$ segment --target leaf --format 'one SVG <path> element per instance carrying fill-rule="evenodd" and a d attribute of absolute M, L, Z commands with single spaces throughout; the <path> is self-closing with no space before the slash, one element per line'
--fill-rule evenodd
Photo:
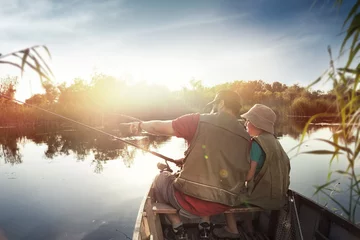
<path fill-rule="evenodd" d="M 23 52 L 23 55 L 21 67 L 21 77 L 23 76 L 24 68 L 26 61 L 28 54 L 29 56 L 29 51 L 31 50 L 27 49 Z"/>
<path fill-rule="evenodd" d="M 359 184 L 360 182 L 360 180 L 357 180 L 354 184 L 350 186 L 352 188 Z"/>
<path fill-rule="evenodd" d="M 0 60 L 0 64 L 7 64 L 12 65 L 19 68 L 20 70 L 21 68 L 22 67 L 18 64 L 8 61 L 6 61 Z"/>
<path fill-rule="evenodd" d="M 331 171 L 329 171 L 327 176 L 327 180 L 328 182 L 331 178 L 333 172 Z"/>
<path fill-rule="evenodd" d="M 41 67 L 38 61 L 35 59 L 36 71 L 38 72 L 42 85 L 43 83 L 42 74 Z"/>
<path fill-rule="evenodd" d="M 360 144 L 356 147 L 355 154 L 354 158 L 355 158 L 359 155 L 360 151 Z"/>
<path fill-rule="evenodd" d="M 36 57 L 30 53 L 29 56 L 34 62 L 36 66 L 37 69 L 40 69 L 43 74 L 48 76 L 46 69 L 41 65 Z"/>
<path fill-rule="evenodd" d="M 321 80 L 323 76 L 321 76 L 318 78 L 309 85 L 308 84 L 307 89 L 311 88 L 311 87 L 321 81 Z"/>
<path fill-rule="evenodd" d="M 346 19 L 343 24 L 343 26 L 344 28 L 346 24 L 355 13 L 356 13 L 358 8 L 359 8 L 360 4 L 358 1 L 357 4 L 356 2 L 350 11 Z"/>
<path fill-rule="evenodd" d="M 341 170 L 336 170 L 338 171 L 334 171 L 340 174 L 347 175 L 349 175 L 351 178 L 351 174 L 345 171 Z"/>
<path fill-rule="evenodd" d="M 352 127 L 354 128 L 353 131 L 356 132 L 360 131 L 360 127 L 359 129 L 360 123 L 360 110 L 359 112 L 360 106 L 359 107 L 360 103 L 360 94 L 359 97 L 359 104 L 355 105 L 356 109 L 357 107 L 358 109 L 353 115 L 349 121 L 348 125 L 350 126 L 348 127 Z M 357 141 L 356 141 L 354 142 L 359 142 Z"/>
<path fill-rule="evenodd" d="M 359 96 L 355 96 L 350 98 L 351 100 L 344 106 L 344 110 L 345 112 L 347 108 L 350 108 L 350 110 L 353 105 L 357 105 L 359 101 L 359 98 L 360 94 Z M 354 110 L 350 112 L 348 113 L 351 114 L 354 116 L 357 116 L 353 114 L 357 113 L 356 112 L 354 113 L 353 111 L 356 111 Z M 358 111 L 359 109 L 355 110 Z M 352 119 L 351 117 L 350 120 Z M 349 122 L 348 123 L 349 125 Z"/>
<path fill-rule="evenodd" d="M 342 71 L 343 72 L 355 74 L 359 73 L 360 70 L 353 69 L 347 68 L 337 68 L 338 71 Z"/>
<path fill-rule="evenodd" d="M 340 153 L 336 151 L 324 150 L 312 150 L 314 151 L 310 151 L 302 152 L 302 154 L 316 154 L 320 155 L 333 154 L 331 155 L 336 154 L 342 154 L 340 151 Z"/>
<path fill-rule="evenodd" d="M 355 143 L 359 144 L 357 145 L 360 146 L 359 135 L 360 137 L 360 131 L 358 128 L 356 132 Z M 356 156 L 353 157 L 356 158 L 356 157 L 359 152 L 354 152 L 356 153 Z M 358 117 L 360 118 L 360 116 Z M 359 120 L 360 123 L 360 119 Z"/>
<path fill-rule="evenodd" d="M 47 52 L 50 59 L 52 58 L 51 54 L 48 48 L 46 48 L 48 47 L 44 45 L 43 47 Z"/>
<path fill-rule="evenodd" d="M 348 217 L 350 214 L 350 212 L 346 209 L 345 208 L 342 204 L 341 204 L 334 198 L 324 191 L 321 190 L 321 192 L 327 196 L 331 200 L 340 207 L 340 208 Z"/>
<path fill-rule="evenodd" d="M 347 34 L 343 41 L 342 46 L 341 44 L 340 52 L 343 52 L 343 50 L 346 44 L 349 39 L 357 29 L 360 25 L 360 23 L 356 23 L 359 22 L 360 22 L 360 14 L 357 14 L 354 18 L 350 26 L 347 30 Z"/>
<path fill-rule="evenodd" d="M 40 78 L 45 78 L 50 81 L 51 81 L 47 73 L 48 72 L 53 76 L 54 76 L 51 70 L 41 56 L 35 49 L 41 47 L 45 49 L 51 59 L 51 55 L 49 49 L 45 46 L 37 46 L 37 45 L 32 47 L 13 52 L 4 55 L 0 55 L 0 59 L 2 59 L 10 56 L 14 56 L 20 58 L 22 62 L 21 66 L 15 63 L 8 61 L 0 61 L 1 64 L 7 64 L 12 65 L 21 69 L 23 74 L 23 72 L 25 65 L 27 65 L 34 70 L 39 74 Z M 31 55 L 31 51 L 32 49 L 42 62 L 43 62 L 47 69 L 44 69 L 39 62 L 35 57 Z M 31 62 L 27 61 L 28 56 L 29 57 L 33 59 L 31 60 L 34 60 L 36 66 L 34 66 Z M 22 53 L 24 53 L 23 57 L 21 57 L 17 54 Z M 43 69 L 40 72 L 39 69 Z"/>
<path fill-rule="evenodd" d="M 355 45 L 358 39 L 360 31 L 358 30 L 355 34 L 353 38 L 353 41 L 351 46 L 349 55 L 348 60 L 346 66 L 347 69 L 349 67 L 360 48 L 360 46 L 359 42 L 355 48 Z"/>
<path fill-rule="evenodd" d="M 303 144 L 309 141 L 310 140 L 305 140 L 307 141 L 304 141 L 296 145 L 289 150 L 287 151 L 287 155 L 288 154 L 292 151 L 298 148 Z"/>
<path fill-rule="evenodd" d="M 338 145 L 334 140 L 334 142 L 324 139 L 314 139 L 316 140 L 325 142 L 333 146 L 334 146 L 334 147 L 349 153 L 349 154 L 353 155 L 353 154 L 352 150 L 346 147 L 345 147 Z"/>
<path fill-rule="evenodd" d="M 338 154 L 334 154 L 330 160 L 330 164 L 329 162 L 330 166 L 335 158 L 336 158 L 338 162 L 338 159 L 339 161 Z M 336 151 L 337 153 L 339 152 L 337 151 Z"/>
<path fill-rule="evenodd" d="M 326 113 L 320 113 L 313 115 L 307 122 L 304 127 L 301 138 L 300 139 L 300 145 L 303 142 L 308 128 L 310 124 L 313 121 L 317 118 L 321 117 L 332 116 L 332 114 Z"/>
<path fill-rule="evenodd" d="M 334 133 L 333 136 L 333 143 L 337 144 L 338 143 L 339 135 L 338 133 Z M 333 156 L 330 160 L 330 165 L 331 165 L 333 161 L 338 155 L 333 155 Z"/>
<path fill-rule="evenodd" d="M 352 214 L 353 218 L 355 218 L 356 211 L 357 207 L 359 204 L 360 197 L 359 195 L 356 201 L 355 206 L 354 206 Z M 353 219 L 353 222 L 355 222 L 355 219 Z"/>
<path fill-rule="evenodd" d="M 315 185 L 317 186 L 313 186 L 316 188 L 315 194 L 314 192 L 313 196 L 323 189 L 324 188 L 333 183 L 337 181 L 339 179 L 335 179 L 331 181 L 319 186 Z"/>
<path fill-rule="evenodd" d="M 50 68 L 38 52 L 34 49 L 33 50 L 37 56 L 42 62 L 46 67 L 46 70 L 50 72 L 49 73 L 53 76 L 51 77 L 54 77 L 54 75 Z"/>
<path fill-rule="evenodd" d="M 50 81 L 51 81 L 49 77 L 41 71 L 41 67 L 36 59 L 37 58 L 35 58 L 30 54 L 29 53 L 29 57 L 34 60 L 36 66 L 33 65 L 28 61 L 25 62 L 26 64 L 27 65 L 38 73 L 41 79 L 42 82 L 42 78 L 44 78 Z M 20 56 L 15 53 L 12 54 L 12 55 L 21 59 L 23 59 Z"/>

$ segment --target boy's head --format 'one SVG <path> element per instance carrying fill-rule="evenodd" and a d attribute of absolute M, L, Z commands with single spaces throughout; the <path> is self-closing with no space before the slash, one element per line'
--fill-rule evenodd
<path fill-rule="evenodd" d="M 247 127 L 248 131 L 251 136 L 257 135 L 264 131 L 274 134 L 274 126 L 276 119 L 276 115 L 272 109 L 262 104 L 255 104 L 249 111 L 241 115 L 241 117 L 245 118 L 248 122 L 248 126 Z"/>

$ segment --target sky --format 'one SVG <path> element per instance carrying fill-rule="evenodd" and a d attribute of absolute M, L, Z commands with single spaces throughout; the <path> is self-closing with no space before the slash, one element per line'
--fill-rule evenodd
<path fill-rule="evenodd" d="M 207 86 L 238 80 L 261 80 L 271 83 L 277 81 L 290 85 L 298 83 L 304 87 L 322 74 L 329 64 L 328 45 L 332 47 L 336 57 L 342 40 L 342 24 L 355 0 L 346 0 L 341 8 L 334 7 L 334 0 L 142 0 L 106 0 L 102 1 L 86 0 L 0 0 L 0 32 L 0 54 L 25 48 L 33 45 L 46 44 L 52 53 L 51 66 L 55 74 L 57 84 L 65 81 L 69 83 L 76 77 L 87 79 L 96 71 L 112 75 L 131 82 L 143 81 L 165 85 L 171 89 L 178 89 L 187 84 L 192 79 L 201 80 Z M 20 81 L 17 94 L 21 99 L 37 90 L 36 77 L 28 70 Z M 0 75 L 20 75 L 19 70 L 6 66 L 0 66 Z"/>

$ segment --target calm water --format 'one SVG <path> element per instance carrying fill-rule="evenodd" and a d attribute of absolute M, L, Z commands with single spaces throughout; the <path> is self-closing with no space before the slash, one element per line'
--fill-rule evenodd
<path fill-rule="evenodd" d="M 0 138 L 0 237 L 2 232 L 9 239 L 54 239 L 58 240 L 67 239 L 127 239 L 131 238 L 134 224 L 140 203 L 152 180 L 157 173 L 156 163 L 162 161 L 156 157 L 100 135 L 88 132 L 67 132 L 51 133 L 3 131 Z M 299 155 L 291 159 L 291 188 L 323 204 L 329 202 L 326 198 L 319 196 L 313 196 L 314 190 L 313 185 L 325 183 L 329 168 L 329 156 Z M 127 139 L 173 158 L 181 158 L 186 147 L 184 140 L 175 138 L 143 137 Z M 299 130 L 294 131 L 293 126 L 282 130 L 281 142 L 286 151 L 297 145 L 299 140 Z M 330 138 L 333 129 L 326 127 L 313 127 L 311 131 L 311 138 Z M 303 145 L 302 150 L 331 149 L 325 143 L 310 141 Z M 346 161 L 340 159 L 332 165 L 332 169 L 345 169 L 347 165 Z M 341 194 L 334 192 L 333 196 L 343 203 L 347 202 L 346 192 Z M 335 188 L 345 190 L 346 179 L 342 178 Z M 292 151 L 289 156 L 295 155 L 296 151 Z"/>

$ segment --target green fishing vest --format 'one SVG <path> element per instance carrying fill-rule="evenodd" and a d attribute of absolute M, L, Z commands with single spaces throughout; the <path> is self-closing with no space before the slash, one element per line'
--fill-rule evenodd
<path fill-rule="evenodd" d="M 239 205 L 244 200 L 240 194 L 240 190 L 244 185 L 247 173 L 250 167 L 249 151 L 250 145 L 250 137 L 242 125 L 238 122 L 236 118 L 227 113 L 219 112 L 221 113 L 201 115 L 197 130 L 194 137 L 188 149 L 185 153 L 184 165 L 179 175 L 174 183 L 175 188 L 184 193 L 199 199 L 231 206 Z"/>
<path fill-rule="evenodd" d="M 290 162 L 288 157 L 281 145 L 274 135 L 264 132 L 259 136 L 253 138 L 262 148 L 266 155 L 264 164 L 262 168 L 252 181 L 249 181 L 248 198 L 245 202 L 270 210 L 280 209 L 286 203 L 286 195 L 290 182 Z"/>

